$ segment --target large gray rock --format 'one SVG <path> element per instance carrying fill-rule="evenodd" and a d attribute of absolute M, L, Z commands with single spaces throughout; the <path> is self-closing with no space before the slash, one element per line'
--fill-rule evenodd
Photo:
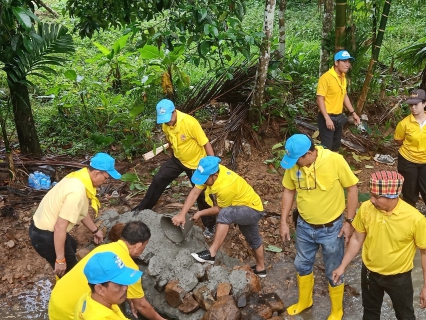
<path fill-rule="evenodd" d="M 167 303 L 163 292 L 160 292 L 154 288 L 159 281 L 164 283 L 165 281 L 178 280 L 180 286 L 184 291 L 189 292 L 202 285 L 206 285 L 213 291 L 220 282 L 229 282 L 235 290 L 234 294 L 242 292 L 246 282 L 245 273 L 231 271 L 234 266 L 240 264 L 238 260 L 228 257 L 219 251 L 215 265 L 221 264 L 225 266 L 216 266 L 210 268 L 207 276 L 208 280 L 200 284 L 200 280 L 205 277 L 207 264 L 202 264 L 193 259 L 190 253 L 204 250 L 208 248 L 201 230 L 198 226 L 194 226 L 188 233 L 185 240 L 179 244 L 175 244 L 166 237 L 162 230 L 160 223 L 161 215 L 149 210 L 145 210 L 138 212 L 128 212 L 121 214 L 114 210 L 107 210 L 100 216 L 101 224 L 108 230 L 118 223 L 125 223 L 137 220 L 142 221 L 151 229 L 151 238 L 145 250 L 139 258 L 142 262 L 140 268 L 143 272 L 143 286 L 147 299 L 157 311 L 171 319 L 181 319 L 190 320 L 201 319 L 205 311 L 200 309 L 191 314 L 185 314 Z"/>

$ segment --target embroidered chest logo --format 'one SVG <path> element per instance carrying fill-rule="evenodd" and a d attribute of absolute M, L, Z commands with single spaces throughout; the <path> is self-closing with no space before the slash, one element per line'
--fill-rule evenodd
<path fill-rule="evenodd" d="M 302 174 L 301 170 L 297 170 L 296 173 L 297 180 L 298 178 L 299 180 L 302 176 Z"/>
<path fill-rule="evenodd" d="M 184 141 L 186 140 L 186 135 L 184 134 L 181 135 L 181 140 Z"/>

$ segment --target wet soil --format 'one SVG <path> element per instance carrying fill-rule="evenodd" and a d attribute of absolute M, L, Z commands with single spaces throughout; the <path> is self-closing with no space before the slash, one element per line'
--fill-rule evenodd
<path fill-rule="evenodd" d="M 54 277 L 50 265 L 35 252 L 31 245 L 28 235 L 28 227 L 39 201 L 7 207 L 13 198 L 19 198 L 19 195 L 7 194 L 0 201 L 1 218 L 0 235 L 1 240 L 0 251 L 0 276 L 0 299 L 4 302 L 3 306 L 13 306 L 18 296 L 29 291 L 40 279 L 47 279 L 50 283 L 54 283 Z M 267 214 L 265 219 L 260 222 L 260 228 L 265 244 L 265 249 L 269 245 L 282 249 L 281 253 L 268 252 L 266 256 L 267 268 L 272 269 L 277 262 L 285 260 L 292 261 L 295 254 L 294 243 L 288 243 L 284 244 L 279 234 L 280 208 L 283 170 L 264 163 L 265 161 L 274 157 L 271 148 L 281 140 L 274 137 L 263 137 L 262 142 L 263 150 L 257 150 L 252 146 L 250 155 L 244 154 L 238 158 L 238 164 L 235 171 L 247 180 L 261 197 Z M 102 206 L 100 213 L 109 208 L 115 208 L 120 212 L 127 212 L 143 198 L 143 192 L 137 193 L 129 189 L 129 184 L 118 181 L 109 181 L 100 189 Z M 364 154 L 367 158 L 361 160 L 352 154 L 351 150 L 345 149 L 341 151 L 359 178 L 359 194 L 368 194 L 368 187 L 367 182 L 370 174 L 374 171 L 383 169 L 388 170 L 396 170 L 396 165 L 379 164 L 373 160 L 374 153 Z M 171 212 L 178 212 L 191 188 L 190 184 L 186 176 L 182 176 L 168 187 L 153 210 L 159 213 Z M 118 162 L 117 167 L 121 173 L 131 172 L 137 173 L 142 183 L 148 185 L 152 179 L 153 174 L 165 160 L 168 156 L 163 153 L 146 162 L 141 159 L 135 159 L 131 162 Z M 242 262 L 250 263 L 254 261 L 251 251 L 238 229 L 232 226 L 221 250 L 230 256 L 238 259 Z M 83 225 L 74 228 L 71 233 L 77 240 L 80 248 L 88 246 L 92 240 L 91 234 Z M 291 284 L 295 281 L 295 275 L 291 272 L 283 275 L 277 282 Z M 263 290 L 266 292 L 274 290 L 277 283 L 265 281 Z M 73 169 L 62 169 L 58 177 L 60 179 Z M 231 159 L 227 157 L 223 157 L 223 163 L 226 167 Z M 396 158 L 396 147 L 391 155 Z M 72 159 L 77 163 L 82 159 Z M 19 187 L 25 189 L 23 183 Z M 114 197 L 118 193 L 120 197 Z"/>

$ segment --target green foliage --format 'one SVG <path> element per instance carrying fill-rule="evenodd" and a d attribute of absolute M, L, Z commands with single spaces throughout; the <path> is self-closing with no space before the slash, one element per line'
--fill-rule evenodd
<path fill-rule="evenodd" d="M 125 182 L 129 182 L 130 183 L 129 187 L 130 191 L 146 191 L 148 188 L 140 179 L 138 175 L 135 173 L 126 173 L 121 176 L 120 180 Z"/>
<path fill-rule="evenodd" d="M 268 165 L 271 164 L 275 169 L 268 169 L 269 174 L 270 173 L 278 173 L 277 169 L 280 168 L 280 163 L 285 153 L 284 145 L 286 145 L 283 143 L 278 143 L 273 146 L 271 150 L 273 157 L 270 159 L 265 160 L 264 163 Z"/>
<path fill-rule="evenodd" d="M 401 65 L 405 67 L 408 70 L 417 70 L 415 71 L 423 70 L 426 66 L 426 37 L 425 37 L 418 40 L 417 42 L 406 47 L 397 52 L 397 59 L 401 60 Z"/>

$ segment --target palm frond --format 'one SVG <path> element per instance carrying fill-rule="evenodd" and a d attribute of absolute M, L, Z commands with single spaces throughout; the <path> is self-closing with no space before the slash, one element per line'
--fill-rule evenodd
<path fill-rule="evenodd" d="M 25 79 L 28 75 L 32 75 L 46 78 L 45 73 L 56 73 L 52 66 L 61 66 L 67 61 L 66 57 L 57 56 L 57 54 L 69 54 L 75 51 L 73 40 L 66 27 L 56 23 L 49 24 L 45 23 L 38 23 L 36 32 L 32 32 L 25 36 L 27 42 L 30 41 L 30 45 L 23 45 L 17 48 L 14 59 L 5 64 L 5 70 L 12 81 Z"/>

